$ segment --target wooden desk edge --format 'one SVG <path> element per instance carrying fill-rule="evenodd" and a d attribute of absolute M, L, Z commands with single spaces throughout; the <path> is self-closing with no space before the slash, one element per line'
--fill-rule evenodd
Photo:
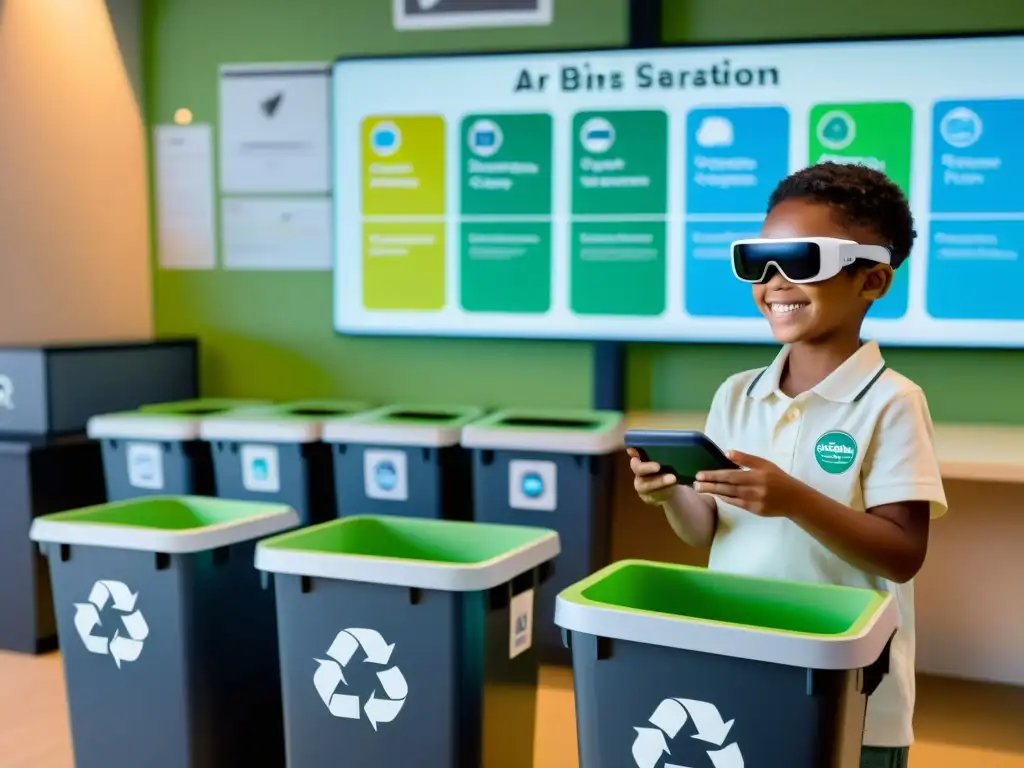
<path fill-rule="evenodd" d="M 943 477 L 950 479 L 1002 483 L 1024 484 L 1024 427 L 1010 427 L 995 425 L 979 425 L 944 423 L 937 423 L 935 427 L 936 433 L 936 445 Z M 649 411 L 630 411 L 625 416 L 625 428 L 654 428 L 703 429 L 706 415 L 698 412 Z M 977 450 L 972 449 L 969 453 L 984 457 L 977 460 L 964 460 L 962 449 L 951 448 L 948 441 L 955 438 L 960 441 L 967 440 L 978 445 Z M 1014 438 L 1016 451 L 1009 455 L 994 449 L 995 444 L 1004 440 L 1009 435 Z M 986 453 L 991 457 L 986 460 Z"/>

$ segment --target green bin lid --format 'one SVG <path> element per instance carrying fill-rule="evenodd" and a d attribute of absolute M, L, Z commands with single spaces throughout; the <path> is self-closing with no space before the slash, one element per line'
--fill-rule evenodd
<path fill-rule="evenodd" d="M 555 624 L 567 630 L 609 638 L 812 669 L 852 670 L 864 668 L 877 661 L 898 626 L 898 608 L 891 594 L 871 590 L 813 583 L 781 581 L 729 574 L 696 567 L 632 560 L 615 563 L 560 592 L 556 602 Z"/>
<path fill-rule="evenodd" d="M 462 444 L 469 448 L 489 450 L 506 450 L 593 455 L 612 453 L 623 449 L 623 413 L 613 411 L 526 409 L 511 409 L 493 413 L 475 422 L 462 431 Z"/>
<path fill-rule="evenodd" d="M 391 516 L 352 516 L 268 539 L 257 544 L 256 567 L 265 572 L 457 592 L 486 590 L 508 582 L 517 576 L 555 558 L 560 550 L 558 533 L 542 528 Z"/>
<path fill-rule="evenodd" d="M 30 538 L 36 542 L 103 547 L 173 554 L 183 554 L 209 550 L 278 533 L 300 525 L 298 514 L 286 505 L 186 496 L 152 496 L 90 507 L 38 517 L 31 523 Z"/>
<path fill-rule="evenodd" d="M 321 440 L 324 422 L 342 415 L 350 415 L 366 411 L 369 407 L 366 403 L 331 399 L 305 399 L 243 411 L 236 411 L 204 419 L 200 423 L 200 435 L 205 441 L 218 440 L 246 442 L 298 443 L 309 443 Z"/>
<path fill-rule="evenodd" d="M 185 441 L 198 439 L 200 420 L 211 415 L 249 409 L 266 405 L 266 401 L 222 398 L 209 398 L 141 406 L 138 410 L 98 415 L 90 418 L 87 424 L 87 435 L 94 439 L 154 440 L 159 441 Z"/>
<path fill-rule="evenodd" d="M 475 406 L 408 405 L 395 404 L 350 417 L 330 420 L 324 424 L 323 440 L 332 443 L 376 445 L 390 445 L 439 448 L 458 445 L 465 427 L 484 416 L 484 409 Z"/>

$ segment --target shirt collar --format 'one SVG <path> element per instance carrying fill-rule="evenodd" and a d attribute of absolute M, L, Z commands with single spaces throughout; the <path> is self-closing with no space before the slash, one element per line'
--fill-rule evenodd
<path fill-rule="evenodd" d="M 884 372 L 886 366 L 877 342 L 871 341 L 862 344 L 860 348 L 840 366 L 810 391 L 827 400 L 848 403 L 859 401 Z M 771 364 L 760 373 L 749 386 L 746 394 L 754 399 L 763 400 L 779 391 L 780 380 L 791 346 L 785 345 Z"/>

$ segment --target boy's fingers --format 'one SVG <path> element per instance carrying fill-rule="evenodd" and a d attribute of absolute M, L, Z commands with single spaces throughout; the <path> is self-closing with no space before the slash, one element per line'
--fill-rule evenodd
<path fill-rule="evenodd" d="M 737 464 L 743 467 L 747 467 L 753 469 L 763 468 L 770 464 L 766 459 L 734 450 L 727 451 L 728 458 Z"/>
<path fill-rule="evenodd" d="M 665 475 L 647 479 L 642 479 L 638 477 L 635 482 L 635 488 L 638 492 L 643 494 L 652 493 L 672 486 L 676 484 L 677 480 L 674 475 Z"/>
<path fill-rule="evenodd" d="M 694 484 L 694 489 L 699 493 L 732 498 L 740 496 L 741 490 L 736 486 L 728 483 L 699 481 Z"/>
<path fill-rule="evenodd" d="M 742 470 L 713 470 L 698 473 L 696 478 L 698 482 L 705 483 L 723 483 L 731 485 L 748 485 L 755 481 L 754 473 Z"/>
<path fill-rule="evenodd" d="M 661 468 L 659 464 L 655 462 L 644 462 L 637 458 L 632 458 L 630 464 L 631 468 L 635 475 L 642 476 L 657 474 L 660 472 Z"/>

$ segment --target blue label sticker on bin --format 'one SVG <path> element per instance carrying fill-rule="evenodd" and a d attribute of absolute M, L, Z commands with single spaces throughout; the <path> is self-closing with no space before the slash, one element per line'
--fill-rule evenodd
<path fill-rule="evenodd" d="M 405 450 L 367 450 L 364 455 L 364 483 L 365 493 L 368 498 L 381 500 L 404 501 L 408 500 L 407 456 Z"/>
<path fill-rule="evenodd" d="M 538 498 L 544 493 L 544 484 L 543 479 L 539 474 L 530 472 L 522 477 L 522 489 L 524 494 L 530 498 Z"/>
<path fill-rule="evenodd" d="M 243 486 L 247 491 L 263 493 L 276 493 L 280 491 L 280 479 L 278 449 L 271 445 L 244 445 L 241 449 L 242 474 Z"/>
<path fill-rule="evenodd" d="M 148 490 L 162 490 L 164 486 L 163 458 L 161 445 L 154 443 L 129 442 L 126 447 L 126 458 L 128 481 L 133 488 Z"/>
<path fill-rule="evenodd" d="M 557 467 L 553 461 L 514 460 L 509 462 L 509 506 L 514 509 L 554 511 L 557 503 Z"/>
<path fill-rule="evenodd" d="M 375 472 L 376 481 L 379 488 L 386 491 L 393 491 L 397 484 L 398 480 L 398 473 L 394 464 L 389 461 L 382 461 L 376 465 Z"/>

